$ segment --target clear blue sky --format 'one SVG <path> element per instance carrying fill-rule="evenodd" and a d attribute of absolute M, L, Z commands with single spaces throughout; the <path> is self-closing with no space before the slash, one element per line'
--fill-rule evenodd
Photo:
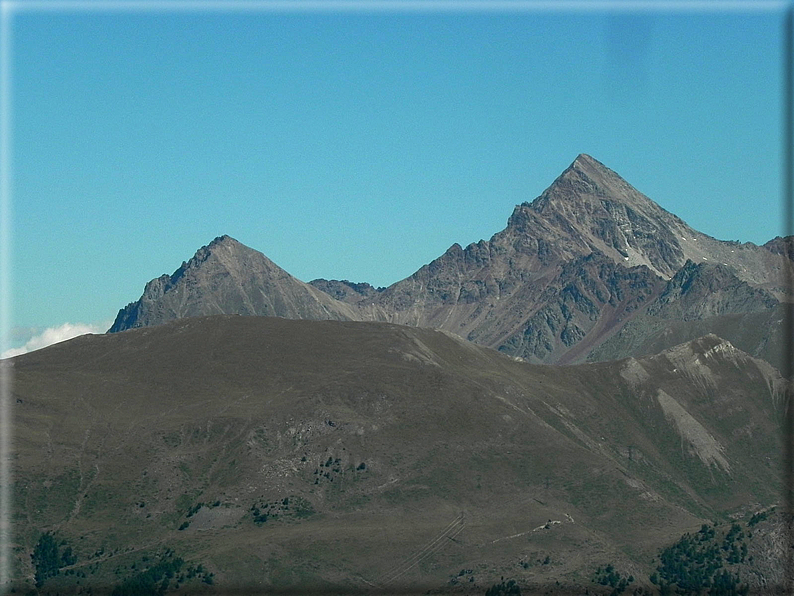
<path fill-rule="evenodd" d="M 782 233 L 782 11 L 584 11 L 440 12 L 430 9 L 416 12 L 186 12 L 17 11 L 12 20 L 13 179 L 12 326 L 41 329 L 66 323 L 98 323 L 112 320 L 120 308 L 139 297 L 147 280 L 172 271 L 215 237 L 225 233 L 262 252 L 299 279 L 338 278 L 386 286 L 407 276 L 457 242 L 465 246 L 502 230 L 515 205 L 537 197 L 580 152 L 589 153 L 692 226 L 717 238 L 762 243 Z"/>

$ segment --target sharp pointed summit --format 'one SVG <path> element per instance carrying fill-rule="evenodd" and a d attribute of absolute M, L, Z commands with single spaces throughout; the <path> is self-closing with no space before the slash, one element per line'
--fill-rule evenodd
<path fill-rule="evenodd" d="M 556 184 L 565 182 L 572 183 L 579 182 L 581 191 L 589 190 L 595 194 L 605 195 L 610 190 L 614 190 L 616 186 L 628 185 L 617 173 L 589 155 L 583 153 L 578 155 L 568 168 L 566 168 L 558 178 Z"/>
<path fill-rule="evenodd" d="M 515 210 L 527 212 L 514 218 L 526 222 L 525 230 L 529 233 L 538 228 L 553 236 L 564 252 L 562 256 L 566 259 L 595 252 L 601 252 L 615 261 L 631 266 L 644 265 L 662 277 L 669 279 L 686 260 L 688 252 L 679 240 L 699 235 L 680 219 L 666 211 L 632 186 L 616 173 L 588 155 L 580 154 L 566 170 L 533 202 L 520 205 Z"/>
<path fill-rule="evenodd" d="M 224 234 L 215 238 L 207 245 L 206 249 L 213 249 L 225 247 L 229 248 L 236 247 L 246 247 L 242 243 L 228 235 Z"/>
<path fill-rule="evenodd" d="M 547 204 L 551 198 L 569 199 L 588 196 L 605 197 L 629 203 L 654 203 L 640 193 L 629 184 L 618 174 L 594 158 L 586 154 L 580 154 L 558 177 L 550 186 L 535 202 L 540 206 Z"/>

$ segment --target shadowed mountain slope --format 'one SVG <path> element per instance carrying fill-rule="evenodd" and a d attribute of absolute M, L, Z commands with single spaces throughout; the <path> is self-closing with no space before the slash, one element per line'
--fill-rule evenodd
<path fill-rule="evenodd" d="M 588 361 L 611 360 L 631 355 L 638 356 L 657 353 L 680 343 L 694 339 L 708 333 L 715 333 L 752 355 L 766 360 L 779 369 L 784 369 L 788 351 L 784 343 L 783 324 L 786 306 L 780 303 L 766 290 L 752 286 L 738 279 L 729 268 L 722 265 L 698 264 L 688 261 L 666 285 L 660 295 L 640 314 L 588 354 Z"/>
<path fill-rule="evenodd" d="M 567 593 L 590 582 L 596 566 L 612 561 L 638 578 L 647 578 L 656 550 L 708 522 L 749 515 L 776 502 L 778 493 L 779 413 L 785 384 L 775 369 L 711 335 L 650 358 L 560 368 L 522 363 L 444 332 L 379 323 L 299 321 L 265 317 L 218 316 L 186 319 L 124 333 L 81 337 L 6 361 L 14 368 L 16 569 L 21 582 L 35 580 L 32 553 L 46 531 L 76 558 L 45 582 L 53 592 L 81 584 L 114 586 L 171 552 L 193 567 L 199 564 L 220 588 L 252 592 L 281 589 L 379 593 L 453 588 L 461 577 L 477 594 L 504 576 Z M 183 577 L 185 589 L 202 585 L 197 578 Z"/>
<path fill-rule="evenodd" d="M 786 256 L 790 259 L 794 260 L 794 236 L 781 237 L 779 236 L 764 244 L 764 248 L 768 249 L 775 254 L 781 254 Z"/>
<path fill-rule="evenodd" d="M 786 316 L 784 304 L 771 309 L 754 313 L 721 315 L 700 320 L 684 321 L 651 316 L 640 316 L 623 327 L 614 335 L 589 353 L 587 359 L 592 362 L 615 360 L 632 353 L 637 357 L 658 353 L 678 344 L 709 333 L 713 333 L 725 338 L 738 348 L 768 362 L 779 370 L 785 370 L 786 359 L 790 357 L 790 351 L 785 343 L 784 322 Z"/>
<path fill-rule="evenodd" d="M 752 286 L 735 275 L 732 269 L 725 265 L 704 263 L 696 264 L 689 259 L 668 283 L 656 302 L 648 307 L 646 314 L 678 319 L 685 321 L 696 320 L 731 313 L 747 313 L 764 311 L 777 306 L 778 302 L 770 292 L 764 289 Z"/>

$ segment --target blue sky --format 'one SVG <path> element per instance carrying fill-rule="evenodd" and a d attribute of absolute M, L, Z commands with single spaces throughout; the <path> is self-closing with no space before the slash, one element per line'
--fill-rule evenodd
<path fill-rule="evenodd" d="M 171 272 L 217 235 L 227 234 L 260 251 L 299 279 L 338 278 L 386 286 L 407 276 L 457 242 L 464 246 L 502 230 L 514 206 L 537 197 L 580 152 L 589 153 L 695 228 L 721 239 L 762 243 L 782 233 L 782 7 L 758 12 L 749 3 L 746 10 L 617 10 L 551 11 L 546 4 L 513 11 L 393 11 L 196 11 L 18 10 L 11 13 L 12 180 L 11 323 L 9 346 L 21 345 L 33 334 L 65 323 L 104 326 L 156 276 Z"/>

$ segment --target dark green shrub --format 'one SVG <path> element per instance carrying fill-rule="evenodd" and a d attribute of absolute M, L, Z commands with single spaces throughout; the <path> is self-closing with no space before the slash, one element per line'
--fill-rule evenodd
<path fill-rule="evenodd" d="M 49 532 L 41 535 L 31 557 L 35 568 L 35 574 L 34 578 L 36 587 L 41 587 L 47 579 L 58 574 L 59 570 L 59 564 L 58 547 L 53 536 Z"/>
<path fill-rule="evenodd" d="M 495 584 L 485 592 L 485 596 L 520 596 L 521 594 L 520 588 L 513 579 L 506 581 L 502 580 L 499 584 Z"/>

